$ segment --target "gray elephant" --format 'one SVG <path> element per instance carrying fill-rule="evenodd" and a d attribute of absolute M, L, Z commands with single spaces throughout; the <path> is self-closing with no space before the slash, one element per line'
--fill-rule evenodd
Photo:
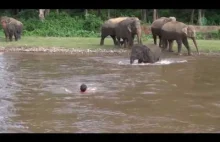
<path fill-rule="evenodd" d="M 15 19 L 11 17 L 3 16 L 2 18 L 1 16 L 1 21 L 4 22 L 9 23 L 15 25 L 17 33 L 18 39 L 21 39 L 21 37 L 23 29 L 23 23 L 18 20 Z"/>
<path fill-rule="evenodd" d="M 128 18 L 118 23 L 116 27 L 116 37 L 118 41 L 119 44 L 121 38 L 123 39 L 124 47 L 127 47 L 127 43 L 129 43 L 129 46 L 132 46 L 133 44 L 134 38 L 136 34 L 137 36 L 137 40 L 138 44 L 142 44 L 141 35 L 141 25 L 140 20 L 136 17 L 132 17 Z M 120 44 L 119 45 L 120 47 Z"/>
<path fill-rule="evenodd" d="M 161 42 L 161 29 L 164 24 L 171 21 L 176 21 L 176 18 L 174 17 L 168 17 L 170 18 L 166 17 L 160 17 L 160 18 L 155 20 L 151 25 L 151 30 L 153 37 L 155 46 L 156 44 L 157 46 L 157 35 L 159 38 L 159 45 L 161 48 L 162 43 Z"/>
<path fill-rule="evenodd" d="M 15 41 L 19 40 L 18 39 L 18 37 L 17 28 L 15 24 L 11 22 L 7 22 L 6 20 L 1 20 L 1 24 L 4 31 L 6 41 L 8 41 L 8 37 L 10 40 L 11 42 L 12 40 L 13 35 L 15 37 Z"/>
<path fill-rule="evenodd" d="M 133 64 L 134 60 L 138 59 L 138 63 L 154 63 L 160 60 L 161 55 L 162 51 L 161 53 L 161 48 L 159 46 L 152 44 L 145 45 L 139 44 L 137 44 L 133 46 L 131 51 L 130 58 L 130 64 Z"/>
<path fill-rule="evenodd" d="M 118 23 L 130 17 L 119 17 L 117 18 L 112 18 L 104 22 L 104 23 L 101 27 L 101 38 L 100 45 L 104 45 L 104 40 L 107 36 L 111 36 L 111 37 L 113 40 L 115 46 L 119 44 L 117 43 L 116 39 L 116 36 L 115 29 Z"/>
<path fill-rule="evenodd" d="M 199 55 L 199 51 L 197 46 L 196 37 L 196 31 L 194 27 L 190 25 L 187 25 L 182 22 L 175 21 L 171 21 L 163 25 L 161 29 L 161 33 L 163 45 L 163 48 L 167 48 L 167 40 L 169 43 L 169 50 L 172 51 L 173 40 L 174 41 L 175 39 L 178 45 L 178 52 L 179 56 L 181 53 L 182 43 L 183 43 L 185 47 L 186 47 L 188 51 L 188 55 L 191 55 L 191 50 L 188 41 L 187 37 L 191 38 L 192 39 L 198 53 Z"/>

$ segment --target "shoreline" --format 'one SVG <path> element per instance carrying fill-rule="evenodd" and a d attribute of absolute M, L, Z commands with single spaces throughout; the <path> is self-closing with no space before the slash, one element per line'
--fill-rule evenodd
<path fill-rule="evenodd" d="M 41 37 L 27 36 L 23 36 L 21 40 L 14 42 L 16 41 L 9 42 L 5 42 L 4 38 L 0 39 L 1 44 L 0 45 L 0 51 L 3 52 L 26 52 L 36 53 L 59 54 L 82 55 L 129 55 L 132 49 L 128 48 L 121 47 L 115 47 L 111 38 L 106 38 L 105 40 L 105 44 L 102 46 L 99 45 L 100 41 L 100 38 L 96 38 L 70 37 Z M 201 54 L 202 56 L 203 54 L 210 55 L 220 55 L 220 40 L 197 40 L 198 47 Z M 196 49 L 191 39 L 189 42 L 193 54 L 196 55 Z M 153 39 L 146 39 L 142 41 L 144 45 L 153 43 Z M 174 53 L 167 53 L 174 54 L 177 52 L 177 45 L 178 44 L 174 43 Z M 186 47 L 182 46 L 182 52 L 185 56 L 186 52 Z"/>
<path fill-rule="evenodd" d="M 92 49 L 83 49 L 75 48 L 57 47 L 45 47 L 39 46 L 41 47 L 29 46 L 28 47 L 22 46 L 4 47 L 0 46 L 0 52 L 13 53 L 33 53 L 56 54 L 60 54 L 79 55 L 129 55 L 131 51 L 130 49 L 117 49 L 119 48 L 111 49 L 105 49 L 100 48 Z M 220 56 L 220 51 L 200 51 L 200 55 L 215 55 Z M 168 52 L 166 51 L 162 53 L 173 54 L 175 55 L 176 51 L 172 52 Z M 192 51 L 193 55 L 198 56 L 199 56 L 196 51 Z M 183 56 L 185 56 L 185 54 L 187 53 L 183 52 Z"/>
<path fill-rule="evenodd" d="M 93 49 L 83 49 L 75 48 L 57 47 L 36 47 L 32 46 L 28 47 L 21 46 L 7 47 L 2 47 L 1 45 L 0 50 L 0 52 L 15 52 L 32 53 L 41 53 L 58 54 L 62 54 L 81 55 L 85 55 L 92 54 L 90 55 L 96 54 L 100 54 L 105 55 L 103 54 L 115 55 L 130 54 L 130 50 L 128 49 L 103 49 L 99 48 Z"/>

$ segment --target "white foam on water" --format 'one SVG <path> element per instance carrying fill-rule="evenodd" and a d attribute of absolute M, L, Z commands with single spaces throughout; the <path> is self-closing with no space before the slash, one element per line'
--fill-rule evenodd
<path fill-rule="evenodd" d="M 71 93 L 73 92 L 68 89 L 64 87 L 62 88 L 66 91 L 64 92 Z"/>
<path fill-rule="evenodd" d="M 131 65 L 167 65 L 175 63 L 183 63 L 187 62 L 187 60 L 183 60 L 169 59 L 165 59 L 161 60 L 155 63 L 142 63 L 138 64 L 138 60 L 135 60 L 133 64 Z M 130 65 L 130 63 L 128 62 L 119 61 L 118 64 L 121 65 Z"/>
<path fill-rule="evenodd" d="M 87 91 L 92 93 L 96 92 L 97 88 L 98 87 L 89 87 L 87 90 Z"/>

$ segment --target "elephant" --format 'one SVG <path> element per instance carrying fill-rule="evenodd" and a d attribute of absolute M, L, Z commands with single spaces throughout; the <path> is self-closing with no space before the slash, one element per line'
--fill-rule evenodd
<path fill-rule="evenodd" d="M 3 20 L 7 22 L 5 23 L 9 22 L 8 23 L 10 22 L 14 24 L 15 24 L 17 31 L 18 39 L 21 39 L 21 35 L 23 30 L 23 23 L 13 18 L 5 16 L 3 16 L 2 18 L 1 16 L 1 21 L 3 21 Z"/>
<path fill-rule="evenodd" d="M 191 52 L 191 50 L 188 41 L 187 37 L 192 39 L 195 46 L 198 54 L 199 54 L 199 51 L 197 46 L 196 37 L 196 31 L 193 25 L 187 25 L 182 22 L 176 21 L 172 21 L 163 25 L 161 29 L 161 33 L 163 45 L 163 48 L 166 48 L 167 46 L 167 40 L 169 43 L 169 50 L 172 51 L 172 44 L 175 39 L 178 45 L 178 55 L 181 55 L 182 42 L 183 43 L 185 47 L 186 47 L 188 51 L 188 55 L 192 55 Z"/>
<path fill-rule="evenodd" d="M 161 54 L 162 52 L 160 47 L 156 45 L 152 44 L 145 45 L 141 44 L 137 44 L 133 46 L 132 47 L 130 57 L 130 64 L 133 64 L 134 60 L 138 59 L 138 63 L 154 63 L 160 60 Z"/>
<path fill-rule="evenodd" d="M 110 35 L 113 40 L 115 46 L 119 44 L 117 43 L 116 39 L 116 36 L 115 29 L 118 23 L 130 17 L 119 17 L 117 18 L 112 18 L 104 22 L 104 23 L 101 27 L 101 38 L 100 45 L 104 45 L 104 39 L 108 36 Z"/>
<path fill-rule="evenodd" d="M 9 37 L 10 41 L 12 41 L 12 37 L 14 36 L 15 37 L 15 41 L 19 40 L 18 39 L 17 27 L 16 26 L 14 23 L 5 21 L 6 20 L 1 20 L 1 24 L 5 34 L 6 42 L 7 42 Z"/>
<path fill-rule="evenodd" d="M 132 46 L 133 44 L 134 38 L 136 34 L 137 36 L 137 40 L 138 44 L 142 44 L 141 35 L 141 25 L 140 20 L 136 17 L 132 17 L 128 18 L 118 23 L 116 27 L 116 37 L 118 41 L 119 44 L 121 38 L 123 39 L 124 47 L 128 46 L 127 45 L 127 42 L 129 42 L 129 46 Z"/>
<path fill-rule="evenodd" d="M 159 44 L 160 48 L 162 46 L 161 39 L 161 29 L 164 24 L 171 21 L 176 21 L 176 18 L 174 17 L 168 17 L 170 18 L 166 17 L 160 17 L 160 18 L 155 20 L 151 25 L 151 30 L 153 37 L 155 46 L 156 44 L 157 46 L 157 35 L 159 38 Z"/>

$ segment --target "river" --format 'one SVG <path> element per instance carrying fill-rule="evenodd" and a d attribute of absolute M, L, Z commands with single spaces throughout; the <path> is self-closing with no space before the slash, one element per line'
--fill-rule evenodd
<path fill-rule="evenodd" d="M 182 133 L 195 132 L 195 133 L 220 131 L 220 79 L 219 74 L 220 66 L 220 57 L 208 55 L 192 56 L 167 56 L 157 63 L 153 64 L 137 64 L 137 60 L 133 65 L 130 65 L 128 56 L 83 56 L 28 53 L 1 53 L 0 59 L 0 132 L 5 133 L 9 132 L 16 133 L 24 132 L 31 133 L 39 132 L 46 133 L 56 132 L 63 133 L 113 133 L 154 133 L 158 132 L 165 133 L 173 133 L 178 132 Z M 88 89 L 86 93 L 80 93 L 79 88 L 83 82 L 87 85 Z"/>

